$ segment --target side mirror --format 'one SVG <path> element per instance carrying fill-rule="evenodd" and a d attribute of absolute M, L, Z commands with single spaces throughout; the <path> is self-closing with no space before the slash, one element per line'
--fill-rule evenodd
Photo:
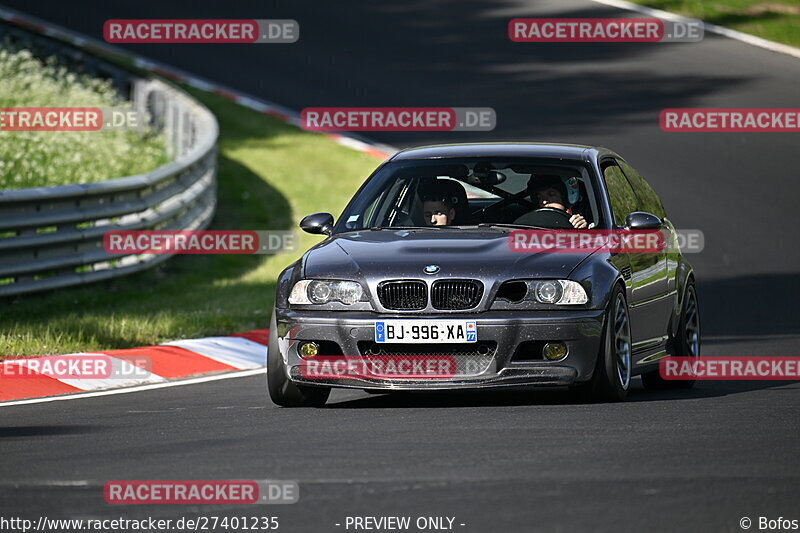
<path fill-rule="evenodd" d="M 652 214 L 644 212 L 633 212 L 626 216 L 626 229 L 643 230 L 647 230 L 660 229 L 663 224 L 662 220 L 658 217 Z"/>
<path fill-rule="evenodd" d="M 300 228 L 306 232 L 313 234 L 323 234 L 330 235 L 333 229 L 334 221 L 334 217 L 329 213 L 322 212 L 309 215 L 302 219 L 300 223 Z"/>

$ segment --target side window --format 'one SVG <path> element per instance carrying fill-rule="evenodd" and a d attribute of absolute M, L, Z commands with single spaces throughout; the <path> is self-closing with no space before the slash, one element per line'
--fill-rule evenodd
<path fill-rule="evenodd" d="M 618 165 L 613 162 L 605 162 L 601 166 L 613 213 L 615 223 L 621 226 L 625 224 L 625 219 L 628 214 L 637 210 L 637 199 L 628 181 Z"/>
<path fill-rule="evenodd" d="M 667 215 L 657 194 L 641 175 L 632 167 L 626 162 L 622 160 L 618 160 L 619 165 L 633 187 L 639 200 L 639 210 L 653 214 L 663 219 Z"/>
<path fill-rule="evenodd" d="M 361 215 L 357 214 L 352 214 L 346 222 L 346 226 L 347 230 L 358 230 L 368 228 L 366 227 L 391 225 L 392 221 L 397 216 L 399 205 L 399 197 L 404 189 L 407 180 L 398 180 L 391 183 L 389 187 L 381 191 L 368 205 L 364 206 L 364 211 Z"/>

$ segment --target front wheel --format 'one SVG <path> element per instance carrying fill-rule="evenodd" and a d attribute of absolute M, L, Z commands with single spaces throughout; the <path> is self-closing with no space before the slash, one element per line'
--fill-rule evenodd
<path fill-rule="evenodd" d="M 601 402 L 612 402 L 625 400 L 630 385 L 632 370 L 632 347 L 629 315 L 624 293 L 621 287 L 617 285 L 614 290 L 606 312 L 605 325 L 602 337 L 601 346 L 593 376 L 589 382 L 577 386 L 573 389 L 582 396 L 587 396 L 591 400 Z"/>
<path fill-rule="evenodd" d="M 273 310 L 273 316 L 271 320 L 267 358 L 267 384 L 271 400 L 276 404 L 283 407 L 323 407 L 330 394 L 330 387 L 312 387 L 295 384 L 288 377 L 286 367 L 279 351 L 279 347 L 275 314 Z"/>

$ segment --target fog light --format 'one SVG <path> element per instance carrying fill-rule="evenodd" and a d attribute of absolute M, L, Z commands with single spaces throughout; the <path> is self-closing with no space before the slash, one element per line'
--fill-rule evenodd
<path fill-rule="evenodd" d="M 561 343 L 546 343 L 543 348 L 543 354 L 546 359 L 551 360 L 557 360 L 561 359 L 566 356 L 567 352 L 567 348 L 565 344 Z"/>
<path fill-rule="evenodd" d="M 302 357 L 313 357 L 318 355 L 319 351 L 319 345 L 314 342 L 302 342 L 299 346 L 299 352 Z"/>

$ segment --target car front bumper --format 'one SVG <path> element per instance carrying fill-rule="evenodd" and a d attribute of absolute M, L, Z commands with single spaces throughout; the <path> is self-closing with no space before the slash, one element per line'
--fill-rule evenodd
<path fill-rule="evenodd" d="M 474 314 L 420 315 L 392 315 L 369 312 L 340 312 L 298 311 L 291 309 L 277 309 L 276 316 L 278 347 L 289 379 L 297 384 L 384 390 L 429 390 L 485 388 L 526 385 L 556 386 L 585 381 L 591 378 L 600 348 L 604 316 L 603 310 L 570 310 L 515 312 L 493 311 Z M 411 379 L 362 376 L 329 378 L 309 377 L 300 372 L 300 364 L 313 358 L 303 359 L 297 351 L 302 341 L 326 342 L 325 346 L 336 346 L 341 352 L 334 355 L 363 358 L 365 347 L 375 340 L 375 321 L 389 319 L 459 319 L 476 321 L 478 343 L 489 343 L 494 348 L 482 359 L 490 362 L 475 372 L 438 379 L 433 378 Z M 563 342 L 567 347 L 567 355 L 559 361 L 549 361 L 536 352 L 544 342 Z M 467 345 L 452 345 L 447 346 L 457 349 Z"/>

